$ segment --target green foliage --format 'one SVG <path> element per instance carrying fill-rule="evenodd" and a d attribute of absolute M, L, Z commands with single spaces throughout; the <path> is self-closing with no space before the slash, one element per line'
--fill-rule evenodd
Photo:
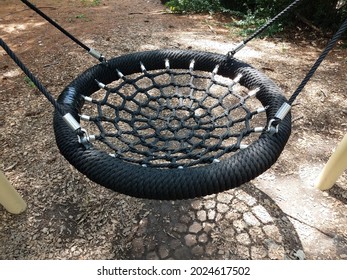
<path fill-rule="evenodd" d="M 317 26 L 322 28 L 335 30 L 341 24 L 343 19 L 347 17 L 347 0 L 317 0 L 313 2 L 304 1 L 304 5 L 299 8 L 299 13 L 310 21 Z"/>
<path fill-rule="evenodd" d="M 24 78 L 24 82 L 30 87 L 33 88 L 37 87 L 35 85 L 28 76 L 25 76 Z"/>
<path fill-rule="evenodd" d="M 230 26 L 232 26 L 237 27 L 241 29 L 240 34 L 242 36 L 248 36 L 254 33 L 255 29 L 256 30 L 265 24 L 270 18 L 261 17 L 257 17 L 257 16 L 251 13 L 245 16 L 244 16 L 239 20 L 231 23 Z M 283 24 L 279 23 L 274 23 L 265 30 L 260 36 L 266 36 L 271 37 L 275 35 L 277 33 L 283 31 Z"/>
<path fill-rule="evenodd" d="M 171 11 L 179 13 L 194 12 L 199 12 L 197 13 L 206 12 L 221 12 L 225 10 L 222 5 L 221 6 L 220 0 L 192 0 L 194 1 L 188 0 L 171 0 L 166 3 L 166 4 L 170 9 Z"/>
<path fill-rule="evenodd" d="M 85 14 L 79 14 L 75 16 L 75 18 L 80 19 L 86 19 L 86 18 Z"/>
<path fill-rule="evenodd" d="M 101 4 L 101 0 L 81 0 L 82 4 L 86 6 L 99 6 Z"/>
<path fill-rule="evenodd" d="M 169 0 L 166 4 L 172 11 L 181 13 L 186 12 L 230 12 L 234 15 L 239 15 L 239 21 L 234 25 L 244 28 L 247 34 L 250 30 L 258 27 L 268 20 L 276 15 L 294 1 L 292 0 L 208 0 Z M 303 0 L 299 5 L 286 16 L 281 19 L 277 25 L 272 26 L 267 35 L 280 31 L 286 26 L 299 22 L 297 14 L 303 17 L 314 25 L 324 30 L 335 30 L 342 22 L 347 15 L 347 0 L 314 0 L 316 1 Z"/>

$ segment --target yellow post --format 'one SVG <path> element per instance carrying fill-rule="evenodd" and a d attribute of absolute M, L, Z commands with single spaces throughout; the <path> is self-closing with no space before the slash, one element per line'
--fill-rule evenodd
<path fill-rule="evenodd" d="M 0 205 L 3 205 L 5 209 L 11 213 L 16 214 L 18 214 L 22 212 L 26 209 L 26 203 L 6 178 L 2 172 L 0 170 Z"/>
<path fill-rule="evenodd" d="M 330 158 L 324 167 L 318 179 L 315 184 L 316 187 L 321 190 L 327 190 L 331 188 L 339 177 L 347 168 L 347 133 L 341 142 L 337 147 L 335 151 Z"/>

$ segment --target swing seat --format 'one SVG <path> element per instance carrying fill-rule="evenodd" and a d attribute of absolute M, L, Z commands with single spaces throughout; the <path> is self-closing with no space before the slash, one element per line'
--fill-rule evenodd
<path fill-rule="evenodd" d="M 268 133 L 265 127 L 286 100 L 277 86 L 267 77 L 249 65 L 231 57 L 211 53 L 179 50 L 159 50 L 128 54 L 108 60 L 107 64 L 99 64 L 85 71 L 67 86 L 57 100 L 88 132 L 95 141 L 87 148 L 82 144 L 57 111 L 54 115 L 54 128 L 57 144 L 63 156 L 76 168 L 93 181 L 114 191 L 138 198 L 161 199 L 185 199 L 198 197 L 220 192 L 236 187 L 255 178 L 273 165 L 282 151 L 290 135 L 291 129 L 291 117 L 290 112 L 282 122 L 278 132 L 274 134 Z M 259 115 L 264 128 L 254 127 L 253 121 Z"/>

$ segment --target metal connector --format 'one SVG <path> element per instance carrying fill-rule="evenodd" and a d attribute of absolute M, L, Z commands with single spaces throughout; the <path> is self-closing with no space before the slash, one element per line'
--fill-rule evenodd
<path fill-rule="evenodd" d="M 169 59 L 165 59 L 165 67 L 168 71 L 170 68 L 170 63 Z"/>
<path fill-rule="evenodd" d="M 193 60 L 195 59 L 191 60 L 189 67 L 190 72 L 192 72 L 194 69 L 195 64 L 195 60 Z"/>
<path fill-rule="evenodd" d="M 279 126 L 280 122 L 284 119 L 291 109 L 291 105 L 290 105 L 287 103 L 283 103 L 275 115 L 273 119 L 270 120 L 267 130 L 269 132 L 272 134 L 278 133 Z"/>
<path fill-rule="evenodd" d="M 284 119 L 291 109 L 291 105 L 290 105 L 287 103 L 283 103 L 282 105 L 277 112 L 275 116 L 275 118 L 282 120 Z"/>
<path fill-rule="evenodd" d="M 77 136 L 78 138 L 78 142 L 83 145 L 86 149 L 90 149 L 92 147 L 91 142 L 96 140 L 95 135 L 89 135 L 87 131 L 84 129 L 80 129 L 78 132 Z"/>
<path fill-rule="evenodd" d="M 140 64 L 141 71 L 145 73 L 147 71 L 143 63 L 141 61 Z"/>
<path fill-rule="evenodd" d="M 67 125 L 74 131 L 76 131 L 82 128 L 81 127 L 80 125 L 74 117 L 69 113 L 68 113 L 63 116 L 64 121 L 68 124 Z"/>
<path fill-rule="evenodd" d="M 244 42 L 243 41 L 241 42 L 237 45 L 230 51 L 229 51 L 227 55 L 230 57 L 232 57 L 239 51 L 244 47 L 246 46 Z"/>
<path fill-rule="evenodd" d="M 82 144 L 87 149 L 89 149 L 91 146 L 91 142 L 95 140 L 95 136 L 93 135 L 89 135 L 87 131 L 81 128 L 81 127 L 78 121 L 69 113 L 68 113 L 63 116 L 63 119 L 66 123 L 71 129 L 72 131 L 76 132 L 78 138 L 78 142 Z"/>
<path fill-rule="evenodd" d="M 107 89 L 107 86 L 103 83 L 99 81 L 96 79 L 95 78 L 95 82 L 99 85 L 97 86 L 102 89 Z"/>
<path fill-rule="evenodd" d="M 97 59 L 102 63 L 106 63 L 107 62 L 105 57 L 100 53 L 94 49 L 92 48 L 91 47 L 88 53 L 92 56 Z"/>

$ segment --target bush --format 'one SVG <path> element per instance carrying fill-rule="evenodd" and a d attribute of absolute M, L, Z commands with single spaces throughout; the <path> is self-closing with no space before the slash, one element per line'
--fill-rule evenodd
<path fill-rule="evenodd" d="M 256 27 L 265 21 L 273 17 L 291 3 L 294 1 L 292 0 L 214 0 L 171 0 L 166 3 L 172 11 L 181 13 L 184 12 L 235 12 L 239 15 L 242 15 L 240 20 L 242 20 L 241 25 L 244 25 L 248 22 L 251 26 Z M 347 15 L 347 0 L 314 0 L 316 1 L 303 0 L 287 17 L 280 19 L 280 26 L 290 25 L 298 20 L 295 15 L 298 14 L 322 29 L 328 29 L 335 30 L 342 22 Z"/>
<path fill-rule="evenodd" d="M 166 5 L 174 12 L 184 13 L 187 12 L 199 12 L 197 13 L 206 12 L 220 12 L 224 10 L 224 8 L 221 3 L 220 0 L 171 0 L 166 3 Z"/>
<path fill-rule="evenodd" d="M 303 5 L 299 9 L 299 13 L 306 18 L 311 21 L 316 25 L 323 28 L 329 29 L 335 29 L 341 24 L 343 20 L 347 15 L 347 0 L 317 0 L 313 2 L 304 1 Z"/>

